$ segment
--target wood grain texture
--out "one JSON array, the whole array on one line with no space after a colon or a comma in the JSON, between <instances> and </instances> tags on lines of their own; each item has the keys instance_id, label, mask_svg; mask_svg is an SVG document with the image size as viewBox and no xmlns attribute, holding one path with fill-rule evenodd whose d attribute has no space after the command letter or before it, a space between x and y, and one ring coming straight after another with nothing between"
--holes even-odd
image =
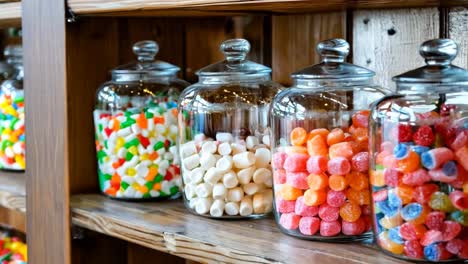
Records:
<instances>
[{"instance_id":1,"label":"wood grain texture","mask_svg":"<svg viewBox=\"0 0 468 264\"><path fill-rule=\"evenodd\" d=\"M21 25L21 21L22 9L21 2L14 2L10 3L0 3L0 28L4 28L12 26L19 26Z\"/></svg>"},{"instance_id":2,"label":"wood grain texture","mask_svg":"<svg viewBox=\"0 0 468 264\"><path fill-rule=\"evenodd\" d=\"M13 210L18 211L23 213L26 212L26 201L25 178L25 173L0 172L0 206Z\"/></svg>"},{"instance_id":3,"label":"wood grain texture","mask_svg":"<svg viewBox=\"0 0 468 264\"><path fill-rule=\"evenodd\" d=\"M419 46L426 40L439 37L439 12L437 8L425 8L423 9L374 10L359 10L354 12L353 17L353 63L374 70L377 74L374 79L375 83L387 88L395 89L395 84L390 80L393 76L424 65L424 60L419 54Z\"/></svg>"},{"instance_id":4,"label":"wood grain texture","mask_svg":"<svg viewBox=\"0 0 468 264\"><path fill-rule=\"evenodd\" d=\"M464 68L468 68L468 8L459 7L449 9L448 18L448 37L456 41L459 46L459 52L456 59L453 62L454 64Z\"/></svg>"},{"instance_id":5,"label":"wood grain texture","mask_svg":"<svg viewBox=\"0 0 468 264\"><path fill-rule=\"evenodd\" d=\"M381 254L374 248L357 244L331 244L300 240L281 233L272 219L268 219L245 221L219 221L189 214L180 201L169 201L161 203L130 203L114 201L99 195L80 195L71 197L72 217L73 224L150 248L165 252L187 259L207 263L223 262L228 263L319 263L323 264L334 263L406 263Z\"/></svg>"},{"instance_id":6,"label":"wood grain texture","mask_svg":"<svg viewBox=\"0 0 468 264\"><path fill-rule=\"evenodd\" d=\"M333 38L346 38L346 12L334 12L330 13L322 13L302 15L273 16L272 21L272 53L273 79L285 85L291 85L290 74L307 66L314 64L319 63L320 59L316 51L316 45L323 40Z\"/></svg>"},{"instance_id":7,"label":"wood grain texture","mask_svg":"<svg viewBox=\"0 0 468 264\"><path fill-rule=\"evenodd\" d=\"M38 263L51 263L70 264L70 239L69 184L68 177L70 168L68 159L69 145L67 140L68 124L73 121L67 117L66 42L65 35L65 2L60 0L41 0L39 1L24 1L22 25L23 30L24 70L26 74L24 79L26 123L26 151L27 168L26 172L27 202L28 258L32 264ZM45 237L47 240L47 246L55 250L44 250Z\"/></svg>"},{"instance_id":8,"label":"wood grain texture","mask_svg":"<svg viewBox=\"0 0 468 264\"><path fill-rule=\"evenodd\" d=\"M26 217L24 213L22 212L13 210L3 207L0 206L0 228L2 227L6 227L26 233Z\"/></svg>"}]
</instances>

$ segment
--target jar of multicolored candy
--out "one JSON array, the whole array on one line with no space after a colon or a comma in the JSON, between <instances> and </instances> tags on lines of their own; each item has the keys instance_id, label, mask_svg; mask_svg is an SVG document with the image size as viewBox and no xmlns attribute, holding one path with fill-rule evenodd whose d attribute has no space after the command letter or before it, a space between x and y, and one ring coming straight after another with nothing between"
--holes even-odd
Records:
<instances>
[{"instance_id":1,"label":"jar of multicolored candy","mask_svg":"<svg viewBox=\"0 0 468 264\"><path fill-rule=\"evenodd\" d=\"M4 53L8 63L14 68L13 73L8 79L2 82L0 94L0 167L5 170L24 171L26 166L25 159L25 124L24 101L23 78L22 49L22 45L10 45L5 49Z\"/></svg>"},{"instance_id":2,"label":"jar of multicolored candy","mask_svg":"<svg viewBox=\"0 0 468 264\"><path fill-rule=\"evenodd\" d=\"M434 39L421 44L420 53L426 61L426 66L413 70L393 78L397 85L398 94L384 98L373 107L370 120L371 133L370 138L370 178L373 202L374 230L376 241L382 250L397 257L414 260L439 262L452 260L459 261L468 259L468 71L450 64L457 54L457 44L448 39Z\"/></svg>"},{"instance_id":3,"label":"jar of multicolored candy","mask_svg":"<svg viewBox=\"0 0 468 264\"><path fill-rule=\"evenodd\" d=\"M368 187L368 118L370 104L384 96L388 91L372 84L372 78L375 74L370 70L345 62L350 47L346 41L341 39L332 39L318 43L317 50L322 59L321 63L311 66L292 74L294 85L278 94L275 98L272 107L273 155L272 164L274 172L275 216L280 229L287 234L305 239L344 242L364 239L370 237L370 193Z\"/></svg>"},{"instance_id":4,"label":"jar of multicolored candy","mask_svg":"<svg viewBox=\"0 0 468 264\"><path fill-rule=\"evenodd\" d=\"M177 78L178 67L165 62L153 60L159 49L157 43L153 41L142 41L134 44L133 51L138 58L137 62L117 67L112 72L112 80L103 84L97 92L96 104L94 115L99 184L102 192L113 198L134 200L170 198L180 195L181 182L179 162L176 144L177 128L177 101L181 90L190 84Z\"/></svg>"},{"instance_id":5,"label":"jar of multicolored candy","mask_svg":"<svg viewBox=\"0 0 468 264\"><path fill-rule=\"evenodd\" d=\"M198 71L199 82L186 89L181 96L179 102L180 151L185 201L186 207L193 213L214 218L255 218L270 213L272 209L272 172L271 168L269 107L274 95L280 90L281 86L271 81L271 68L246 60L246 56L250 49L250 43L243 39L231 39L222 43L221 50L225 56L225 60L208 66Z\"/></svg>"}]
</instances>

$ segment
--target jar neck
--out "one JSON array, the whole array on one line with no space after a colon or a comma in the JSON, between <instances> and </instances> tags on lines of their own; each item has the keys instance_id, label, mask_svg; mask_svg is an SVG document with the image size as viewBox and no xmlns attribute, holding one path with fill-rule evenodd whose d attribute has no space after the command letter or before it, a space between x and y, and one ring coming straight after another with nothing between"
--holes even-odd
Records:
<instances>
[{"instance_id":1,"label":"jar neck","mask_svg":"<svg viewBox=\"0 0 468 264\"><path fill-rule=\"evenodd\" d=\"M249 74L247 75L222 75L224 76L216 75L199 75L199 83L203 84L212 85L220 84L241 83L260 83L264 82L271 81L271 77L270 74Z\"/></svg>"},{"instance_id":2,"label":"jar neck","mask_svg":"<svg viewBox=\"0 0 468 264\"><path fill-rule=\"evenodd\" d=\"M302 79L296 78L298 79L293 79L293 86L296 88L312 89L325 88L337 88L337 89L345 87L360 86L366 86L373 85L372 78L367 78L333 79L306 79L300 78Z\"/></svg>"},{"instance_id":3,"label":"jar neck","mask_svg":"<svg viewBox=\"0 0 468 264\"><path fill-rule=\"evenodd\" d=\"M176 78L176 74L158 75L149 75L146 73L124 73L126 74L113 73L112 76L112 81L118 83L139 82L144 82L148 83L157 82L168 82Z\"/></svg>"}]
</instances>

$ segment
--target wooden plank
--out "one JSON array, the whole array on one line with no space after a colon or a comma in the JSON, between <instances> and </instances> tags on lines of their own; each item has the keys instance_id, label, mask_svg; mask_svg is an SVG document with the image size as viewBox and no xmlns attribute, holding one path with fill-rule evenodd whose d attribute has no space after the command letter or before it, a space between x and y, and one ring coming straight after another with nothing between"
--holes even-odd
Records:
<instances>
[{"instance_id":1,"label":"wooden plank","mask_svg":"<svg viewBox=\"0 0 468 264\"><path fill-rule=\"evenodd\" d=\"M153 263L161 263L182 264L186 264L185 259L166 253L158 251L132 243L128 243L127 250L127 264L139 264L152 262Z\"/></svg>"},{"instance_id":2,"label":"wooden plank","mask_svg":"<svg viewBox=\"0 0 468 264\"><path fill-rule=\"evenodd\" d=\"M0 207L0 226L3 226L26 233L26 218L24 213L6 208L4 207Z\"/></svg>"},{"instance_id":3,"label":"wooden plank","mask_svg":"<svg viewBox=\"0 0 468 264\"><path fill-rule=\"evenodd\" d=\"M12 26L19 26L21 25L21 21L22 9L21 2L14 2L10 3L0 3L0 28L4 28Z\"/></svg>"},{"instance_id":4,"label":"wooden plank","mask_svg":"<svg viewBox=\"0 0 468 264\"><path fill-rule=\"evenodd\" d=\"M188 214L181 201L168 201L157 203L129 203L112 200L100 195L80 195L71 197L72 217L73 224L150 248L165 252L184 258L205 263L225 262L230 263L320 263L324 264L333 263L407 263L388 256L371 247L356 243L352 244L332 244L301 240L282 234L271 218L246 221L221 221Z\"/></svg>"},{"instance_id":5,"label":"wooden plank","mask_svg":"<svg viewBox=\"0 0 468 264\"><path fill-rule=\"evenodd\" d=\"M419 54L419 46L426 40L439 37L439 13L437 8L426 8L422 9L375 10L359 10L354 12L353 17L353 63L360 65L375 71L377 74L374 80L376 84L389 88L394 89L396 85L390 80L393 76L424 65L424 60Z\"/></svg>"},{"instance_id":6,"label":"wooden plank","mask_svg":"<svg viewBox=\"0 0 468 264\"><path fill-rule=\"evenodd\" d=\"M68 179L69 167L67 156L69 145L67 141L68 124L74 120L67 120L66 110L67 106L66 54L65 25L65 1L59 0L43 0L39 1L23 1L23 27L24 70L27 74L24 81L26 103L25 107L26 117L26 150L27 168L26 173L27 201L28 258L33 263L51 263L70 264L70 234L69 183ZM48 246L55 250L44 250L45 237Z\"/></svg>"},{"instance_id":7,"label":"wooden plank","mask_svg":"<svg viewBox=\"0 0 468 264\"><path fill-rule=\"evenodd\" d=\"M0 172L0 206L23 213L26 212L26 202L25 179L25 173Z\"/></svg>"},{"instance_id":8,"label":"wooden plank","mask_svg":"<svg viewBox=\"0 0 468 264\"><path fill-rule=\"evenodd\" d=\"M459 46L459 52L457 58L453 62L454 64L464 68L468 68L468 8L459 7L449 9L448 18L448 37L456 41Z\"/></svg>"},{"instance_id":9,"label":"wooden plank","mask_svg":"<svg viewBox=\"0 0 468 264\"><path fill-rule=\"evenodd\" d=\"M278 16L273 16L272 21L272 53L273 79L285 85L291 85L290 74L309 65L319 63L320 59L316 52L316 45L323 40L333 38L346 38L346 12L333 12L331 13L324 13L300 15Z\"/></svg>"},{"instance_id":10,"label":"wooden plank","mask_svg":"<svg viewBox=\"0 0 468 264\"><path fill-rule=\"evenodd\" d=\"M104 263L119 264L127 264L127 242L119 239L88 230L80 229L82 230L76 230L79 232L78 236L72 242L72 264L100 264Z\"/></svg>"}]
</instances>

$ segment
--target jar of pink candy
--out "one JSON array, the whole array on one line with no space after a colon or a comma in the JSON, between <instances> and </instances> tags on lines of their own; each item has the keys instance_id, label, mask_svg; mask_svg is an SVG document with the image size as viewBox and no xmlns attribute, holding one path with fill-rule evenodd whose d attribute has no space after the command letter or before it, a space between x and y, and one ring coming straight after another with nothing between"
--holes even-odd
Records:
<instances>
[{"instance_id":1,"label":"jar of pink candy","mask_svg":"<svg viewBox=\"0 0 468 264\"><path fill-rule=\"evenodd\" d=\"M94 114L94 118L99 182L101 191L106 195L114 198L130 200L138 200L159 199L179 196L181 185L179 161L176 144L177 128L177 103L179 92L189 84L175 77L180 68L168 63L154 60L159 48L155 41L142 41L134 44L133 50L138 59L135 63L120 66L112 70L112 80L103 84L97 92L96 104Z\"/></svg>"},{"instance_id":2,"label":"jar of pink candy","mask_svg":"<svg viewBox=\"0 0 468 264\"><path fill-rule=\"evenodd\" d=\"M397 94L385 98L377 103L373 108L370 121L370 144L371 148L370 161L370 180L372 192L375 240L382 250L399 258L428 262L455 261L460 262L468 258L468 71L450 64L457 54L457 44L450 39L435 39L423 43L419 51L427 65L392 78L397 84Z\"/></svg>"},{"instance_id":3,"label":"jar of pink candy","mask_svg":"<svg viewBox=\"0 0 468 264\"><path fill-rule=\"evenodd\" d=\"M180 153L184 190L184 198L186 206L193 213L214 218L240 218L259 217L271 212L273 206L270 136L269 108L273 97L281 86L271 81L271 68L246 60L250 47L249 41L242 39L231 39L222 43L221 50L225 56L225 60L208 66L198 71L199 82L187 88L180 97L179 126Z\"/></svg>"},{"instance_id":4,"label":"jar of pink candy","mask_svg":"<svg viewBox=\"0 0 468 264\"><path fill-rule=\"evenodd\" d=\"M275 98L272 106L273 156L272 165L274 172L275 216L280 229L287 234L305 239L344 242L370 238L370 193L368 187L368 120L370 104L384 96L388 91L372 84L372 78L375 74L370 70L345 62L350 47L346 41L341 39L332 39L318 43L317 50L322 59L322 63L311 66L292 74L294 85L278 94Z\"/></svg>"}]
</instances>

